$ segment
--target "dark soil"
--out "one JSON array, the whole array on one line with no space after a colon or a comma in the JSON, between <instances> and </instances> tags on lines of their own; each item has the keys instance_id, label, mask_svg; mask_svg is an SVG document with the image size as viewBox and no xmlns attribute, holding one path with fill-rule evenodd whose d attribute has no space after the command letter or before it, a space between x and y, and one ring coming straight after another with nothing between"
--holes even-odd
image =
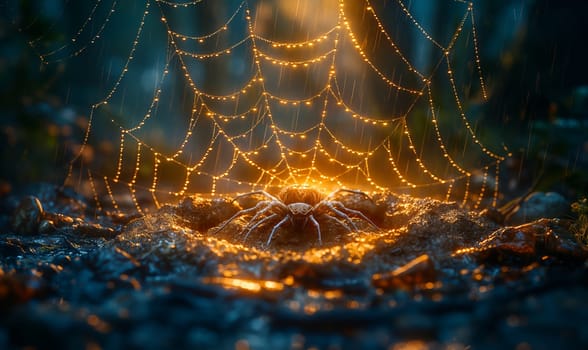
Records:
<instances>
[{"instance_id":1,"label":"dark soil","mask_svg":"<svg viewBox=\"0 0 588 350\"><path fill-rule=\"evenodd\" d=\"M352 233L328 216L321 217L322 245L312 226L299 229L284 225L269 245L265 243L274 223L263 224L244 241L242 231L249 217L238 218L221 230L214 228L242 208L226 199L187 198L175 206L167 206L142 217L115 215L95 217L93 207L74 193L43 184L32 191L36 197L14 196L2 200L0 246L0 349L25 348L121 348L308 349L468 348L479 349L511 348L521 349L588 348L588 269L586 248L574 239L565 220L543 219L517 227L504 227L475 212L471 212L455 204L384 193L374 194L373 201L351 195L341 199L348 208L362 211L381 228L375 231L364 220L354 219L360 230ZM246 207L255 203L239 203Z\"/></svg>"}]
</instances>

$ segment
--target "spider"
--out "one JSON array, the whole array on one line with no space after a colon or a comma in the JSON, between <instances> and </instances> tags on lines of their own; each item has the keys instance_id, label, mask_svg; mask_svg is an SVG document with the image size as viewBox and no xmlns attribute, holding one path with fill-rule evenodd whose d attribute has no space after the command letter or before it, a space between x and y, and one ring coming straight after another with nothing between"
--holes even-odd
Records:
<instances>
[{"instance_id":1,"label":"spider","mask_svg":"<svg viewBox=\"0 0 588 350\"><path fill-rule=\"evenodd\" d=\"M322 244L321 230L317 217L331 214L333 218L349 232L360 231L350 216L358 217L377 230L380 230L371 220L360 211L348 208L341 202L333 199L338 193L345 192L364 196L371 200L367 194L359 190L339 189L327 195L316 189L303 187L290 186L281 190L278 195L274 196L263 190L252 191L235 197L233 201L246 197L257 195L265 196L267 200L262 200L252 207L239 211L220 225L214 232L219 232L235 219L244 215L254 214L240 233L245 233L244 240L258 227L269 222L279 220L273 227L268 238L266 245L269 246L277 230L288 222L294 227L302 229L311 221L317 233L319 244Z\"/></svg>"}]
</instances>

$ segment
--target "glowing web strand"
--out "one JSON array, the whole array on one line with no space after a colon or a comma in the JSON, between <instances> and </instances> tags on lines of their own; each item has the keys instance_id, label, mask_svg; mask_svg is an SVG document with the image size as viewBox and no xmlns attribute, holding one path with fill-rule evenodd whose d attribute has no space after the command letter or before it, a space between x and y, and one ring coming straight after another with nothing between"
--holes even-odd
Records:
<instances>
[{"instance_id":1,"label":"glowing web strand","mask_svg":"<svg viewBox=\"0 0 588 350\"><path fill-rule=\"evenodd\" d=\"M103 208L99 199L98 193L96 189L92 174L92 173L88 168L87 173L92 191L92 195L94 200L96 204L96 208L97 212L103 212Z\"/></svg>"},{"instance_id":2,"label":"glowing web strand","mask_svg":"<svg viewBox=\"0 0 588 350\"><path fill-rule=\"evenodd\" d=\"M182 2L178 2L163 0L155 0L157 3L162 4L168 5L174 7L187 7L197 5L202 2L204 1L202 0L197 0Z\"/></svg>"},{"instance_id":3,"label":"glowing web strand","mask_svg":"<svg viewBox=\"0 0 588 350\"><path fill-rule=\"evenodd\" d=\"M423 165L424 164L420 163L421 167L423 167ZM417 159L419 159L418 156L417 154ZM424 168L425 170L426 173L426 168ZM265 93L264 94L265 96Z\"/></svg>"},{"instance_id":4,"label":"glowing web strand","mask_svg":"<svg viewBox=\"0 0 588 350\"><path fill-rule=\"evenodd\" d=\"M298 41L288 42L272 40L269 39L256 34L253 36L258 40L270 44L274 48L293 48L312 47L323 41L328 39L331 34L339 31L340 27L338 24L327 31L314 37L314 38L303 41Z\"/></svg>"},{"instance_id":5,"label":"glowing web strand","mask_svg":"<svg viewBox=\"0 0 588 350\"><path fill-rule=\"evenodd\" d=\"M101 106L108 104L108 102L113 96L117 90L128 70L129 65L135 52L145 24L145 19L149 12L150 1L148 0L145 4L145 8L142 15L138 29L136 33L135 38L131 47L129 55L117 80L106 96L102 101L92 105L88 119L88 123L80 149L78 153L71 161L66 178L66 182L71 178L74 164L80 157L83 154L88 143L90 132L92 129L92 124L95 110Z\"/></svg>"},{"instance_id":6,"label":"glowing web strand","mask_svg":"<svg viewBox=\"0 0 588 350\"><path fill-rule=\"evenodd\" d=\"M247 5L245 19L246 19L248 31L252 38L252 42L254 58L254 63L257 70L259 74L259 76L263 76L260 64L260 58L258 54L258 49L256 43L256 41L253 36L254 31L249 7ZM284 162L289 174L293 174L294 172L287 159L286 154L286 148L277 135L276 134L275 141L277 144L280 151L280 157ZM275 128L276 123L273 119L269 101L266 94L264 94L266 112L271 124L271 128ZM263 81L262 80L261 85L263 91L266 92L267 90ZM296 179L292 178L295 183Z\"/></svg>"},{"instance_id":7,"label":"glowing web strand","mask_svg":"<svg viewBox=\"0 0 588 350\"><path fill-rule=\"evenodd\" d=\"M116 183L119 181L121 175L123 164L124 152L124 148L125 136L126 132L125 131L121 129L121 131L119 143L119 154L115 176L112 181Z\"/></svg>"},{"instance_id":8,"label":"glowing web strand","mask_svg":"<svg viewBox=\"0 0 588 350\"><path fill-rule=\"evenodd\" d=\"M107 176L104 176L103 178L108 195L111 201L111 203L115 211L119 214L121 213L120 209L117 202L114 197L113 192L111 187Z\"/></svg>"},{"instance_id":9,"label":"glowing web strand","mask_svg":"<svg viewBox=\"0 0 588 350\"><path fill-rule=\"evenodd\" d=\"M425 38L431 42L441 50L445 50L446 48L434 39L424 28L420 23L420 22L415 19L412 14L409 10L405 5L402 0L397 0L398 3L403 11L406 15L413 23L424 36Z\"/></svg>"},{"instance_id":10,"label":"glowing web strand","mask_svg":"<svg viewBox=\"0 0 588 350\"><path fill-rule=\"evenodd\" d=\"M168 51L166 61L161 75L158 83L156 87L154 95L148 108L142 119L134 126L124 130L127 132L133 132L140 129L150 119L152 115L154 110L158 104L162 91L162 87L166 78L169 73L169 67L171 59L171 55L169 51L170 47L169 41L167 45Z\"/></svg>"},{"instance_id":11,"label":"glowing web strand","mask_svg":"<svg viewBox=\"0 0 588 350\"><path fill-rule=\"evenodd\" d=\"M133 42L131 48L121 72L115 83L102 102L97 103L94 106L98 107L102 104L106 104L113 97L125 76L128 71L130 63L133 59L143 31L145 26L146 18L149 13L150 4L150 0L145 1L145 7L141 18L140 23Z\"/></svg>"},{"instance_id":12,"label":"glowing web strand","mask_svg":"<svg viewBox=\"0 0 588 350\"><path fill-rule=\"evenodd\" d=\"M449 183L445 198L445 201L448 202L450 201L451 195L455 181L456 180L450 180Z\"/></svg>"},{"instance_id":13,"label":"glowing web strand","mask_svg":"<svg viewBox=\"0 0 588 350\"><path fill-rule=\"evenodd\" d=\"M441 183L445 183L445 180L438 176L432 171L428 169L418 154L417 149L414 142L407 124L406 120L403 121L404 133L405 137L409 144L409 148L414 157L417 164L425 174L429 176L432 180ZM449 159L451 158L448 153L444 153L444 157ZM451 163L452 165L456 165L455 163Z\"/></svg>"},{"instance_id":14,"label":"glowing web strand","mask_svg":"<svg viewBox=\"0 0 588 350\"><path fill-rule=\"evenodd\" d=\"M390 36L375 11L369 0L365 0L366 5L367 5L366 9L372 16L376 22L377 27L384 36L389 44L394 49L396 53L405 64L408 68L410 72L413 72L423 79L426 77L415 68L401 51L394 41Z\"/></svg>"},{"instance_id":15,"label":"glowing web strand","mask_svg":"<svg viewBox=\"0 0 588 350\"><path fill-rule=\"evenodd\" d=\"M294 64L293 65L290 61L290 66L293 66ZM279 101L283 103L285 102L283 101ZM292 153L294 152L289 152ZM298 151L297 153L299 153Z\"/></svg>"},{"instance_id":16,"label":"glowing web strand","mask_svg":"<svg viewBox=\"0 0 588 350\"><path fill-rule=\"evenodd\" d=\"M472 175L472 174L464 169L452 158L447 149L442 136L439 126L436 110L433 99L432 91L429 84L427 88L429 107L431 115L431 121L435 130L436 138L438 144L443 153L443 155L454 169L455 169L460 173L468 177Z\"/></svg>"},{"instance_id":17,"label":"glowing web strand","mask_svg":"<svg viewBox=\"0 0 588 350\"><path fill-rule=\"evenodd\" d=\"M466 206L470 195L471 177L472 176L468 176L464 179L466 179L466 181L464 193L463 198L461 204L462 206Z\"/></svg>"},{"instance_id":18,"label":"glowing web strand","mask_svg":"<svg viewBox=\"0 0 588 350\"><path fill-rule=\"evenodd\" d=\"M496 207L499 194L499 186L500 172L500 168L501 160L497 160L495 164L495 175L494 182L495 180L494 187L494 191L492 201L492 207L494 208Z\"/></svg>"},{"instance_id":19,"label":"glowing web strand","mask_svg":"<svg viewBox=\"0 0 588 350\"><path fill-rule=\"evenodd\" d=\"M74 42L78 40L77 39L85 29L87 25L91 22L97 9L102 1L103 0L96 0L95 4L88 15L85 19L83 23L70 40L70 41ZM44 31L40 36L28 42L30 46L34 48L35 43L40 41L46 37L51 31ZM55 23L48 29L52 29L56 23ZM62 46L66 48L66 45Z\"/></svg>"},{"instance_id":20,"label":"glowing web strand","mask_svg":"<svg viewBox=\"0 0 588 350\"><path fill-rule=\"evenodd\" d=\"M481 149L485 153L491 157L498 160L496 167L498 167L499 161L504 159L504 158L488 150L478 139L465 115L459 96L450 65L449 53L455 44L464 26L469 15L472 21L472 29L474 37L474 51L476 64L484 97L487 97L486 91L480 64L479 51L475 29L475 25L473 15L473 4L469 1L467 11L459 24L446 49L431 37L411 14L401 0L397 0L403 10L427 39L443 50L446 57L448 67L448 72L455 100L457 105L463 122L475 142ZM450 158L444 145L441 145L445 157L448 157L451 164L467 176L472 176L468 173ZM433 122L440 143L442 139L438 127L436 118L433 118ZM497 184L495 187L495 194L493 198L493 203L495 206L497 194ZM483 192L486 190L484 185L481 190L480 197L483 197ZM487 167L484 176L484 184L486 183L487 173ZM429 87L430 101L432 105L432 98ZM475 205L475 208L479 206L481 199ZM465 197L467 198L467 188Z\"/></svg>"},{"instance_id":21,"label":"glowing web strand","mask_svg":"<svg viewBox=\"0 0 588 350\"><path fill-rule=\"evenodd\" d=\"M55 55L64 50L72 44L66 44L54 50L44 54L40 55L41 62L45 64L51 63L60 62L73 57L78 56L82 53L91 45L95 44L98 39L100 38L108 23L111 17L115 12L117 2L118 1L114 0L111 8L106 18L97 31L90 40L89 43L83 46L67 56L58 59L52 60L47 60L47 58ZM92 14L90 14L86 21L71 40L74 44L78 38L84 30L87 25L92 19ZM96 7L92 9L92 13L95 11Z\"/></svg>"},{"instance_id":22,"label":"glowing web strand","mask_svg":"<svg viewBox=\"0 0 588 350\"><path fill-rule=\"evenodd\" d=\"M328 102L328 94L325 94L324 104L321 113L321 120L318 126L318 130L315 142L313 149L313 153L310 165L310 171L308 172L304 183L309 183L311 179L311 173L316 167L315 167L318 150L323 148L320 142L320 138L324 128L325 128L325 121L327 112ZM333 56L328 78L328 81L330 81L334 70L335 60L335 56ZM333 50L334 51L336 50L336 46ZM330 87L330 84L327 86Z\"/></svg>"},{"instance_id":23,"label":"glowing web strand","mask_svg":"<svg viewBox=\"0 0 588 350\"><path fill-rule=\"evenodd\" d=\"M342 106L345 112L350 113L352 117L365 123L373 125L378 125L384 127L386 127L398 120L402 119L406 116L404 115L387 116L386 119L375 119L368 116L363 115L359 112L355 110L344 102L344 101L341 97L341 93L338 82L334 79L335 90L330 86L329 91L336 101L337 105Z\"/></svg>"},{"instance_id":24,"label":"glowing web strand","mask_svg":"<svg viewBox=\"0 0 588 350\"><path fill-rule=\"evenodd\" d=\"M387 144L383 146L388 155L388 160L390 163L394 172L398 178L401 182L402 183L412 188L416 188L416 184L413 183L407 180L402 174L399 168L398 167L394 157L391 150L392 149L391 147L389 138L388 137L387 142Z\"/></svg>"},{"instance_id":25,"label":"glowing web strand","mask_svg":"<svg viewBox=\"0 0 588 350\"><path fill-rule=\"evenodd\" d=\"M192 172L196 171L208 158L208 155L214 150L213 145L216 141L220 133L217 131L212 131L212 135L208 145L200 160L194 165L187 164L177 159L177 157L170 156L160 153L152 146L144 142L132 133L125 134L130 137L139 145L144 149L148 149L159 161L164 160L167 162L175 164L179 166ZM113 179L113 182L122 182L122 180L118 179ZM172 194L171 192L167 192L167 194Z\"/></svg>"},{"instance_id":26,"label":"glowing web strand","mask_svg":"<svg viewBox=\"0 0 588 350\"><path fill-rule=\"evenodd\" d=\"M193 133L193 130L199 119L200 114L197 113L198 109L194 107L197 103L199 96L195 96L193 103L193 107L190 115L190 119L188 125L187 130L180 145L176 151L171 157L172 159L176 158L182 154L185 147L189 141Z\"/></svg>"},{"instance_id":27,"label":"glowing web strand","mask_svg":"<svg viewBox=\"0 0 588 350\"><path fill-rule=\"evenodd\" d=\"M231 99L235 99L237 95L244 93L256 83L262 84L263 79L261 74L258 72L253 76L251 80L242 87L229 94L221 95L217 95L209 94L198 89L195 82L192 79L186 64L181 56L187 56L191 57L190 53L187 52L178 48L176 41L174 38L173 33L165 16L163 10L161 10L161 20L164 24L170 37L170 42L179 58L181 67L184 72L184 77L187 79L190 86L196 95L203 95L207 97L221 101L225 101ZM205 54L210 56L206 58L219 57L222 54L228 54L226 50ZM250 40L250 35L249 35L239 42L244 42Z\"/></svg>"},{"instance_id":28,"label":"glowing web strand","mask_svg":"<svg viewBox=\"0 0 588 350\"><path fill-rule=\"evenodd\" d=\"M159 165L161 162L159 158L158 157L158 153L153 153L153 159L154 157L153 164L154 164L153 173L152 184L149 190L149 191L150 192L155 206L158 210L161 206L160 203L156 195L156 191L158 180L158 173Z\"/></svg>"},{"instance_id":29,"label":"glowing web strand","mask_svg":"<svg viewBox=\"0 0 588 350\"><path fill-rule=\"evenodd\" d=\"M218 57L224 55L230 54L234 49L242 45L246 42L250 40L250 37L247 37L221 50L209 53L200 54L188 52L183 50L177 50L178 54L191 57L197 59L202 60L210 58Z\"/></svg>"},{"instance_id":30,"label":"glowing web strand","mask_svg":"<svg viewBox=\"0 0 588 350\"><path fill-rule=\"evenodd\" d=\"M333 49L322 55L307 59L294 61L290 61L273 57L267 54L265 54L258 50L258 55L263 58L267 61L273 64L283 66L288 66L294 68L307 67L311 64L318 63L323 61L332 56L336 53L336 49Z\"/></svg>"},{"instance_id":31,"label":"glowing web strand","mask_svg":"<svg viewBox=\"0 0 588 350\"><path fill-rule=\"evenodd\" d=\"M136 160L135 166L132 179L128 185L130 194L133 202L136 208L140 214L143 214L143 211L137 199L135 185L136 185L137 175L140 167L141 157L141 143L137 143Z\"/></svg>"},{"instance_id":32,"label":"glowing web strand","mask_svg":"<svg viewBox=\"0 0 588 350\"><path fill-rule=\"evenodd\" d=\"M190 76L187 66L181 57L182 56L178 56L183 71L185 76L188 80L189 84L192 88L195 94L202 95L211 96L207 94L204 94L196 88L196 85ZM251 160L247 155L246 152L239 151L240 156L242 156L246 163L247 163L255 168L260 172L267 175L271 178L275 178L275 175L265 169L264 169ZM263 84L263 79L260 71L258 71L256 75L259 78L255 79L259 84ZM235 144L231 138L227 136L227 140L237 151L240 148ZM216 124L214 125L219 129L221 134L225 135L220 125ZM226 96L222 96L216 95L215 97L225 100ZM213 179L216 189L216 183L219 179ZM171 40L172 45L176 45L174 40ZM232 93L231 98L235 96ZM211 192L211 195L214 195L214 192ZM167 24L166 20L163 22ZM267 104L267 98L266 101Z\"/></svg>"},{"instance_id":33,"label":"glowing web strand","mask_svg":"<svg viewBox=\"0 0 588 350\"><path fill-rule=\"evenodd\" d=\"M133 176L130 182L122 181L119 177L115 177L112 181L116 183L121 183L126 184L132 199L138 211L142 210L135 194L137 186L142 188L144 187L137 185L137 177L140 166L143 149L148 149L154 156L154 168L151 188L144 188L146 191L150 191L157 209L160 205L159 202L155 194L157 185L157 170L162 159L164 159L168 162L177 164L186 170L188 174L195 172L198 167L208 158L208 156L213 149L213 145L218 138L219 132L213 132L214 135L211 140L206 152L203 155L197 164L191 166L168 156L163 155L157 152L153 147L148 145L131 133L124 133L135 141L137 145L136 160L135 167L133 171ZM166 194L176 196L183 195L184 192L175 192L167 191ZM108 191L112 193L109 183L107 182ZM121 171L117 169L117 173L120 177ZM183 185L186 187L189 183L189 181ZM122 167L122 163L119 161L119 165ZM109 178L105 177L106 181Z\"/></svg>"},{"instance_id":34,"label":"glowing web strand","mask_svg":"<svg viewBox=\"0 0 588 350\"><path fill-rule=\"evenodd\" d=\"M207 55L207 57L216 56L215 54L211 55ZM289 64L294 65L296 64L289 62ZM285 102L283 101L279 101L283 103ZM195 57L199 57L197 56L192 56ZM289 153L293 153L292 151ZM314 60L315 62L317 61L315 60ZM295 152L298 153L300 152Z\"/></svg>"},{"instance_id":35,"label":"glowing web strand","mask_svg":"<svg viewBox=\"0 0 588 350\"><path fill-rule=\"evenodd\" d=\"M114 180L120 181L126 137L132 137L138 145L133 176L127 185L137 210L141 211L135 192L140 187L137 183L142 153L149 151L153 153L154 162L152 183L148 188L157 206L158 168L162 161L176 163L185 169L185 179L180 191L168 193L177 196L185 195L193 173L206 174L212 181L210 194L215 195L218 181L224 181L240 184L245 183L252 187L282 186L293 181L319 183L323 181L345 187L340 179L349 172L355 172L374 188L382 190L387 188L376 183L372 176L369 161L381 147L389 156L389 163L401 182L412 187L429 185L412 183L398 167L392 153L390 136L364 150L356 149L341 141L324 123L330 116L327 112L330 98L334 99L336 105L352 120L380 127L388 127L399 122L404 129L403 137L407 139L413 160L418 164L422 173L429 175L435 184L448 184L446 198L450 197L456 178L467 177L464 201L469 197L469 184L471 173L455 163L445 148L442 137L437 125L437 118L430 88L430 78L424 78L407 60L388 34L367 0L365 10L375 18L376 24L409 71L422 77L423 89L410 89L396 84L376 67L358 43L349 21L344 12L345 3L341 0L339 4L339 18L336 26L325 33L306 41L280 42L270 40L254 33L250 10L247 6L245 17L248 35L236 45L251 41L254 64L256 71L249 82L229 94L215 95L201 90L193 80L183 57L205 60L230 54L237 45L207 53L186 51L178 48L176 41L196 40L200 43L228 30L228 25L248 2L243 2L224 25L204 36L189 36L171 30L162 11L162 21L167 28L169 37L168 46L173 55L169 55L161 82L167 73L171 56L177 57L186 80L195 95L187 131L175 154L166 159L132 133L145 126L160 98L161 88L156 90L150 106L143 119L129 129L122 129L121 135L118 170ZM415 99L405 114L384 119L355 112L345 101L338 86L334 63L337 56L337 42L341 31L345 31L354 45L355 51L380 79L388 86L414 93ZM297 69L329 59L332 55L333 62L329 70L326 86L315 95L302 99L283 98L266 89L261 60L291 69ZM425 165L414 144L406 118L426 87L428 93L432 119L441 149L450 165L458 170L461 176L445 179L434 174ZM280 127L273 118L270 101L276 101L283 105L310 105L318 98L323 98L320 121L302 132ZM199 162L186 164L176 159L184 150L200 117L205 115L212 121L215 129L211 142ZM215 101L234 101L254 87L259 87L261 91L259 98L246 113L231 115L216 112L208 102ZM325 41L332 43L334 48L325 54L293 61L276 57L257 42L276 48L292 49L310 47ZM231 161L223 169L210 173L201 169L218 139L227 141L233 149ZM252 135L255 127L263 120L269 121L271 132L258 149L241 148L235 141ZM275 165L263 166L249 157L267 147L273 141L281 151L279 160ZM253 126L230 136L222 126L232 120L245 119L249 112L261 111ZM259 172L257 180L252 182L228 178L236 164L242 160ZM305 134L313 130L319 130L312 147L302 151L292 148L282 141L281 136L307 138ZM448 56L447 61L454 98L464 124L483 152L490 156L494 154L479 142L465 115L451 72ZM147 1L146 10L127 64L107 97L93 107L91 113L102 104L106 104L115 93L128 69L128 63L133 57L149 4ZM316 163L319 154L336 163L345 168L335 175L326 176ZM296 167L289 165L289 157L303 157L311 154L309 166ZM323 147L321 135L329 136L338 148L333 156ZM479 206L485 194L489 166L485 165L482 185L475 206ZM444 53L451 50L464 26L467 12ZM336 154L340 150L361 158L356 161L346 163ZM105 185L115 208L119 210L106 177ZM476 62L481 77L477 39L474 39ZM158 5L179 5L171 2L155 0ZM406 9L406 13L418 28L410 12ZM500 161L495 162L497 179ZM420 27L421 33L430 40L427 33ZM495 185L494 205L497 197L497 185ZM183 6L193 5L197 2L179 4ZM89 141L85 136L84 145Z\"/></svg>"},{"instance_id":36,"label":"glowing web strand","mask_svg":"<svg viewBox=\"0 0 588 350\"><path fill-rule=\"evenodd\" d=\"M472 33L474 45L474 49L475 59L477 69L482 93L484 100L488 100L488 95L482 71L481 64L477 34L477 30L476 30L474 14L473 3L469 2L468 9L470 13Z\"/></svg>"},{"instance_id":37,"label":"glowing web strand","mask_svg":"<svg viewBox=\"0 0 588 350\"><path fill-rule=\"evenodd\" d=\"M475 31L473 12L473 3L467 1L468 7L466 14L464 15L449 44L444 51L444 55L447 66L447 71L454 98L460 114L463 123L474 141L484 153L498 161L504 160L504 157L500 156L486 148L478 138L471 126L465 113L456 85L450 58L450 51L457 41L468 17L471 17L472 28L474 39L474 54L484 99L486 99L487 95L481 69L479 53ZM465 3L463 0L456 0Z\"/></svg>"},{"instance_id":38,"label":"glowing web strand","mask_svg":"<svg viewBox=\"0 0 588 350\"><path fill-rule=\"evenodd\" d=\"M422 163L421 161L420 163L420 158L415 154L417 161L421 167L422 169L423 167L424 172L427 173L427 170ZM454 38L452 38L452 44L454 43L457 37L458 36L454 36ZM443 182L443 180L439 178L435 179L441 181L442 184ZM448 155L446 152L446 150L445 149L444 152L446 154L446 158ZM457 164L454 162L452 165L456 166ZM406 136L410 137L410 133ZM412 149L414 152L414 145ZM459 30L459 28L457 32L461 31ZM464 169L459 168L462 170Z\"/></svg>"},{"instance_id":39,"label":"glowing web strand","mask_svg":"<svg viewBox=\"0 0 588 350\"><path fill-rule=\"evenodd\" d=\"M504 160L504 157L498 155L486 148L483 144L478 138L469 121L466 115L458 93L452 68L449 57L449 53L445 53L446 61L448 69L447 71L451 87L458 110L463 123L474 141L474 143L478 145L483 152L492 158L499 160Z\"/></svg>"},{"instance_id":40,"label":"glowing web strand","mask_svg":"<svg viewBox=\"0 0 588 350\"><path fill-rule=\"evenodd\" d=\"M345 15L344 11L341 9L343 23L355 48L362 58L368 65L384 82L390 86L402 91L417 95L422 95L421 91L408 88L402 86L394 82L390 79L375 66L368 57L359 44L351 28L350 22ZM414 69L410 64L408 70L417 73L420 77L420 73ZM398 48L396 48L396 53L399 57L403 57Z\"/></svg>"},{"instance_id":41,"label":"glowing web strand","mask_svg":"<svg viewBox=\"0 0 588 350\"><path fill-rule=\"evenodd\" d=\"M478 194L476 201L473 208L478 209L484 197L484 194L486 190L487 184L488 175L489 167L487 166L483 168L484 170L483 172L482 183L480 191Z\"/></svg>"},{"instance_id":42,"label":"glowing web strand","mask_svg":"<svg viewBox=\"0 0 588 350\"><path fill-rule=\"evenodd\" d=\"M344 13L342 5L341 8L341 16L344 22L350 37L355 45L355 47L362 57L378 75L385 82L389 85L400 89L401 90L417 94L419 97L424 93L421 91L411 90L405 89L397 85L387 78L378 68L373 65L361 47L357 42L357 40L351 29L350 23ZM405 122L405 134L409 142L409 146L415 157L416 162L423 172L431 177L434 181L438 181L444 184L444 180L437 176L426 167L416 152L410 133ZM401 57L404 57L396 46L393 45L397 54ZM408 70L412 70L421 76L410 64ZM369 184L376 185L372 180ZM423 80L426 84L427 80L423 78ZM391 166L396 167L395 162ZM416 99L412 104L416 103ZM365 117L361 119L365 121Z\"/></svg>"},{"instance_id":43,"label":"glowing web strand","mask_svg":"<svg viewBox=\"0 0 588 350\"><path fill-rule=\"evenodd\" d=\"M264 78L259 77L257 73L246 83L242 86L229 93L222 95L211 94L203 91L197 88L196 85L189 75L187 68L184 70L186 78L188 78L190 85L195 93L201 96L214 100L220 101L224 101L235 100L237 96L245 94L255 85L260 83Z\"/></svg>"},{"instance_id":44,"label":"glowing web strand","mask_svg":"<svg viewBox=\"0 0 588 350\"><path fill-rule=\"evenodd\" d=\"M275 96L270 94L264 93L268 98L272 100L277 101L281 104L286 105L298 106L299 105L307 106L311 106L314 100L316 100L323 96L324 93L330 90L330 89L326 84L325 87L313 95L302 99L292 99L281 97Z\"/></svg>"},{"instance_id":45,"label":"glowing web strand","mask_svg":"<svg viewBox=\"0 0 588 350\"><path fill-rule=\"evenodd\" d=\"M216 30L208 34L201 36L195 36L185 35L178 32L174 31L169 28L169 33L175 37L184 40L192 40L200 42L198 43L203 43L207 39L211 38L223 32L228 30L228 27L235 18L240 11L245 7L246 1L242 1L241 3L234 12L223 25ZM170 3L166 1L156 0L159 3L170 5ZM197 1L199 2L203 0Z\"/></svg>"}]
</instances>

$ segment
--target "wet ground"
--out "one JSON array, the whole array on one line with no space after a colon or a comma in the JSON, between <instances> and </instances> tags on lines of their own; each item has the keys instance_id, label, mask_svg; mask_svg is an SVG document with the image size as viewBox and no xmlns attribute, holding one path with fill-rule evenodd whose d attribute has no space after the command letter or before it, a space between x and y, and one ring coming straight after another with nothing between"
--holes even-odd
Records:
<instances>
[{"instance_id":1,"label":"wet ground","mask_svg":"<svg viewBox=\"0 0 588 350\"><path fill-rule=\"evenodd\" d=\"M502 226L479 213L467 211L456 204L376 192L371 199L351 193L338 198L347 208L361 211L380 228L376 230L363 219L352 219L359 231L351 232L330 216L319 217L322 244L311 224L301 228L283 225L267 246L267 239L276 222L269 221L253 230L245 241L243 232L251 216L238 217L220 230L218 226L237 211L259 203L257 198L233 202L223 199L186 198L177 205L164 207L146 216L111 215L95 217L93 206L73 192L45 184L31 190L33 198L24 193L4 198L1 204L0 274L0 348L116 349L120 348L309 349L413 349L428 348L519 349L588 348L588 263L588 250L571 235L567 220L543 219L517 226Z\"/></svg>"}]
</instances>

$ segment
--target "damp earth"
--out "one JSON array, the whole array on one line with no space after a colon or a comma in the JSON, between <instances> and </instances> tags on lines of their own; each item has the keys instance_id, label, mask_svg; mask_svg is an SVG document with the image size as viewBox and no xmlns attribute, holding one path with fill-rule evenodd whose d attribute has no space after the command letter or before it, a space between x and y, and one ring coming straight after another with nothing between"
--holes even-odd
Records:
<instances>
[{"instance_id":1,"label":"damp earth","mask_svg":"<svg viewBox=\"0 0 588 350\"><path fill-rule=\"evenodd\" d=\"M542 218L514 226L505 226L488 218L493 216L466 210L457 204L388 193L374 193L371 200L350 196L344 197L346 207L360 210L381 228L377 231L356 221L360 229L352 233L327 217L321 219L322 245L311 226L296 230L286 225L279 230L269 246L265 243L272 225L262 225L244 241L242 231L250 217L243 216L221 230L216 227L243 207L254 205L256 200L239 204L225 198L210 199L190 197L145 215L95 215L95 208L76 193L49 185L38 185L34 190L35 196L15 195L2 200L0 247L0 348L222 348L233 349L318 348L322 349L451 348L580 348L588 346L588 327L584 319L588 311L588 249L574 238L566 220Z\"/></svg>"}]
</instances>

